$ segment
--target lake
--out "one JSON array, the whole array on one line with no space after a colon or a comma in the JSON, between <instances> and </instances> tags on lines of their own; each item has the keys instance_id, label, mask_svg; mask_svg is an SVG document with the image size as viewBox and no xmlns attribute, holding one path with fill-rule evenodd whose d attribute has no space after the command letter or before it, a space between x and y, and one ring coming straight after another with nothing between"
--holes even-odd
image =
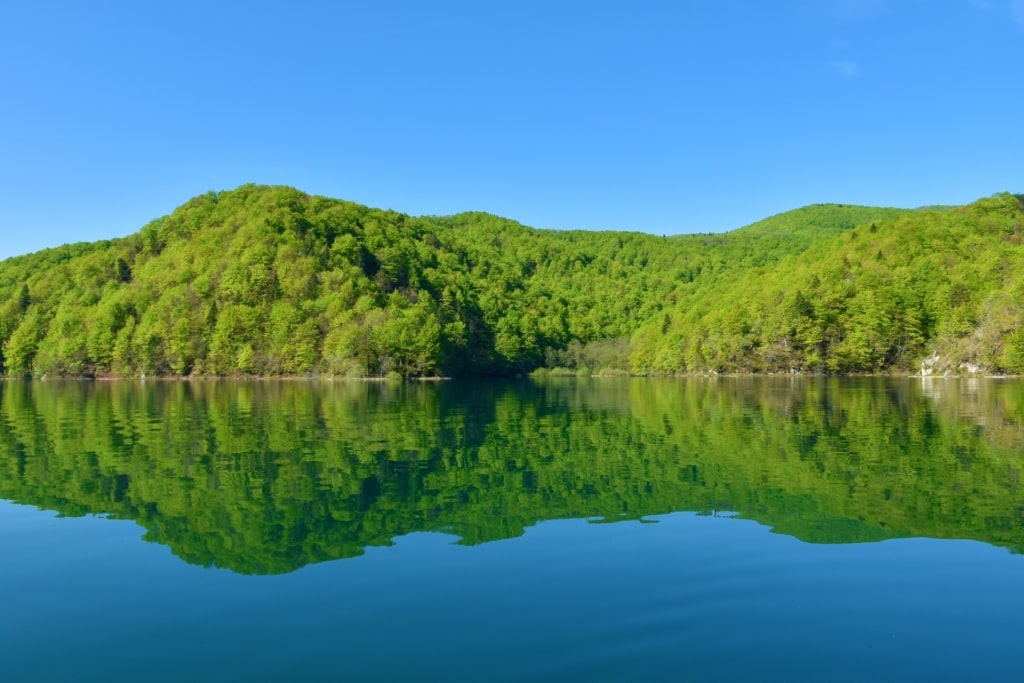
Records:
<instances>
[{"instance_id":1,"label":"lake","mask_svg":"<svg viewBox=\"0 0 1024 683\"><path fill-rule=\"evenodd\" d=\"M1015 379L753 378L519 380L396 384L288 381L0 382L0 603L3 611L0 671L10 681L436 680L441 681L1018 680L1024 621L1024 382Z\"/></svg>"}]
</instances>

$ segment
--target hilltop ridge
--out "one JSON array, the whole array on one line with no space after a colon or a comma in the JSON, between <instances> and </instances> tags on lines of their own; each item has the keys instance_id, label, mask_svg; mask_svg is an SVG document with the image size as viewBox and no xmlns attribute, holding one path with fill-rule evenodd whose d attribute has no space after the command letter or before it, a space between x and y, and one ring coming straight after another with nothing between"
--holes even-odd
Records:
<instances>
[{"instance_id":1,"label":"hilltop ridge","mask_svg":"<svg viewBox=\"0 0 1024 683\"><path fill-rule=\"evenodd\" d=\"M815 371L844 372L913 371L923 358L938 354L947 370L966 364L994 372L1024 372L1024 273L1020 273L1022 210L1020 198L1004 192L963 207L913 210L837 205L806 206L724 234L662 237L642 233L539 230L482 212L416 217L275 186L245 185L234 190L201 194L129 237L60 247L0 261L0 371L10 376L252 375L397 376L514 374L546 368L572 372L654 373Z\"/></svg>"}]
</instances>

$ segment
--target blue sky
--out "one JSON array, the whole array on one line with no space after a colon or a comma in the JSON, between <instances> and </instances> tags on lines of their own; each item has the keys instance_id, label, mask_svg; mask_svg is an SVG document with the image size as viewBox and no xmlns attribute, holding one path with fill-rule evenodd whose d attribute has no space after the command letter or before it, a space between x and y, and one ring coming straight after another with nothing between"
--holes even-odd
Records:
<instances>
[{"instance_id":1,"label":"blue sky","mask_svg":"<svg viewBox=\"0 0 1024 683\"><path fill-rule=\"evenodd\" d=\"M1024 0L878 0L474 1L196 2L59 2L8 0L0 10L0 258L70 242L127 235L198 194L251 182L290 185L306 191L418 215L485 210L537 227L637 230L661 234L728 230L807 203L834 202L906 207L967 202L1000 191L1024 192Z\"/></svg>"}]
</instances>

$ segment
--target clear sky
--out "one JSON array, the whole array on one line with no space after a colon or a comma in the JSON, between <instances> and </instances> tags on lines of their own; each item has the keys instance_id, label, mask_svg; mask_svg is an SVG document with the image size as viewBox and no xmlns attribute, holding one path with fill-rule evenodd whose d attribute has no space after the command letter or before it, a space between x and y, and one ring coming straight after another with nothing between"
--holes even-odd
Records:
<instances>
[{"instance_id":1,"label":"clear sky","mask_svg":"<svg viewBox=\"0 0 1024 683\"><path fill-rule=\"evenodd\" d=\"M553 0L117 1L63 2L7 0L0 5L0 258L70 242L124 236L196 195L249 182L290 185L305 191L419 215L482 209L537 227L640 230L660 234L728 230L807 203L832 202L898 206L963 203L1004 190L1024 193L1024 0Z\"/></svg>"}]
</instances>

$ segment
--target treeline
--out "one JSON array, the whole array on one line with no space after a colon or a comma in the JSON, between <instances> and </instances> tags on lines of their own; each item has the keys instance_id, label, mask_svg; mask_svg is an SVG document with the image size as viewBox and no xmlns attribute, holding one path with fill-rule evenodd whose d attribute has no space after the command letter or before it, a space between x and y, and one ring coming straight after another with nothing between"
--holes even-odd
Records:
<instances>
[{"instance_id":1,"label":"treeline","mask_svg":"<svg viewBox=\"0 0 1024 683\"><path fill-rule=\"evenodd\" d=\"M138 521L150 541L166 544L185 561L248 573L280 573L323 560L349 557L415 531L445 531L471 544L518 536L529 526L548 519L582 518L615 521L681 511L729 511L809 542L857 542L909 536L973 539L1024 551L1020 454L1024 386L1002 382L984 383L975 394L948 383L930 397L917 382L887 378L784 378L776 377L637 381L629 379L427 383L183 382L0 382L0 497L73 515L93 513Z\"/></svg>"},{"instance_id":2,"label":"treeline","mask_svg":"<svg viewBox=\"0 0 1024 683\"><path fill-rule=\"evenodd\" d=\"M849 372L911 367L936 349L952 368L963 361L1010 372L1024 368L1024 333L1014 258L1019 258L1020 201L1004 194L959 209L922 211L831 205L808 206L726 234L661 237L639 233L535 230L485 213L469 213L446 217L414 217L277 187L246 185L235 190L199 196L128 238L60 247L0 262L0 371L9 376L260 375L370 376L503 375L557 367L580 373L629 372L644 374L807 370Z\"/></svg>"}]
</instances>

